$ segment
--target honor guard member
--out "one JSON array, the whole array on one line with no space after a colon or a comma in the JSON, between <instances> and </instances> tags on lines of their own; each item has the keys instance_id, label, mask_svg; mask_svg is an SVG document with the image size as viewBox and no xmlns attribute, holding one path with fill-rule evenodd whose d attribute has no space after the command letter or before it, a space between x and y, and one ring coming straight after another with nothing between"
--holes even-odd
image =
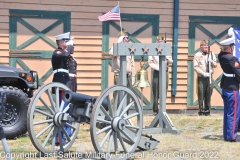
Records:
<instances>
[{"instance_id":1,"label":"honor guard member","mask_svg":"<svg viewBox=\"0 0 240 160\"><path fill-rule=\"evenodd\" d=\"M210 115L211 103L211 99L213 88L213 84L210 85L210 78L209 80L210 74L212 75L214 70L212 69L217 67L216 57L214 53L210 51L210 53L208 53L208 47L209 47L206 41L207 40L204 40L200 42L200 51L195 54L194 57L193 63L194 65L194 70L196 71L197 75L197 94L198 98L199 112L198 111L199 116L206 115L204 116L208 116ZM209 68L209 62L211 67ZM209 70L211 70L211 74L210 72Z\"/></svg>"},{"instance_id":2,"label":"honor guard member","mask_svg":"<svg viewBox=\"0 0 240 160\"><path fill-rule=\"evenodd\" d=\"M72 55L74 51L73 49L70 55L69 55L67 60L67 64L69 71L70 85L69 83L70 87L70 88L72 92L76 92L77 90L77 81L76 76L77 64L76 60ZM71 45L74 46L73 38L71 38L71 40L67 42L67 45Z\"/></svg>"},{"instance_id":3,"label":"honor guard member","mask_svg":"<svg viewBox=\"0 0 240 160\"><path fill-rule=\"evenodd\" d=\"M132 88L132 84L133 84L135 79L132 77L135 77L135 71L134 56L126 56L126 60L127 66L126 70L127 72L127 87ZM111 71L114 72L114 85L119 84L119 80L120 80L119 76L120 68L120 57L118 56L112 56L112 66ZM119 33L118 38L119 36L117 44L118 43L128 43L128 36L127 31L123 30L123 31ZM113 55L113 47L112 47L109 52L109 54Z\"/></svg>"},{"instance_id":4,"label":"honor guard member","mask_svg":"<svg viewBox=\"0 0 240 160\"><path fill-rule=\"evenodd\" d=\"M52 82L59 82L64 84L68 86L69 88L69 73L67 64L67 60L71 52L73 51L74 47L71 45L67 46L67 44L66 44L70 39L69 34L70 36L70 32L66 32L68 33L61 34L55 37L56 38L56 42L58 46L58 47L53 53L51 61L52 62L53 74L54 74Z\"/></svg>"},{"instance_id":5,"label":"honor guard member","mask_svg":"<svg viewBox=\"0 0 240 160\"><path fill-rule=\"evenodd\" d=\"M240 72L240 65L238 60L234 55L233 57L234 43L234 34L231 28L230 27L229 32L227 38L219 43L222 45L222 50L218 56L219 61L222 69L223 71L223 75L221 81L220 86L222 89L222 98L224 103L223 132L223 136L225 141L236 142L237 140L237 133L239 121L240 113L240 101L239 94Z\"/></svg>"},{"instance_id":6,"label":"honor guard member","mask_svg":"<svg viewBox=\"0 0 240 160\"><path fill-rule=\"evenodd\" d=\"M132 86L135 80L135 71L134 56L126 56L126 64L127 64L126 68L127 76L126 74L127 80L126 78L127 86L128 88L132 89ZM119 75L120 69L120 57L118 56L112 56L112 66L111 71L114 72L114 85L116 85L120 83L120 73ZM116 43L128 43L128 35L126 30L124 30L120 32L118 36L118 42ZM113 55L113 47L112 47L109 52L110 55ZM127 96L127 104L131 103L130 102L130 98L131 97ZM120 100L117 101L120 102ZM127 113L128 115L128 112Z\"/></svg>"},{"instance_id":7,"label":"honor guard member","mask_svg":"<svg viewBox=\"0 0 240 160\"><path fill-rule=\"evenodd\" d=\"M148 63L151 68L154 69L153 74L153 80L152 84L153 98L154 99L153 104L153 112L155 116L158 112L158 108L159 90L159 56L149 56L148 59ZM166 56L166 65L167 63L166 70L166 93L167 95L169 80L169 70L168 72L169 65L173 63L172 57L170 56ZM157 38L156 43L167 43L164 41L164 37L159 35Z\"/></svg>"},{"instance_id":8,"label":"honor guard member","mask_svg":"<svg viewBox=\"0 0 240 160\"><path fill-rule=\"evenodd\" d=\"M67 60L69 56L73 50L74 49L73 45L69 45L65 44L70 40L70 32L66 32L68 33L61 34L55 37L58 48L53 52L52 59L51 59L53 71L54 76L52 81L62 83L69 87L70 87L70 81L68 68L67 64ZM59 100L61 104L64 95L64 91L60 89L59 94ZM67 126L64 126L64 127L69 135L70 137L71 135L71 128ZM59 146L60 140L57 134L55 144ZM55 93L55 89L53 87L53 93ZM67 105L68 104L64 104L64 109ZM62 141L64 142L64 137L62 137Z\"/></svg>"}]
</instances>

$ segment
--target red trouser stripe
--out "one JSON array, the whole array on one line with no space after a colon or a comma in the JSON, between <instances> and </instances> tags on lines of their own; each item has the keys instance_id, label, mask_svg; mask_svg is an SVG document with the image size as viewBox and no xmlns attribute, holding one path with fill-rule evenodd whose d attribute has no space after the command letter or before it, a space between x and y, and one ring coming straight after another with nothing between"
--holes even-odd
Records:
<instances>
[{"instance_id":1,"label":"red trouser stripe","mask_svg":"<svg viewBox=\"0 0 240 160\"><path fill-rule=\"evenodd\" d=\"M233 107L234 111L233 119L234 117L233 122L232 126L233 124L232 129L232 139L234 140L235 139L234 135L234 131L236 130L235 126L236 128L235 123L236 125L236 118L237 104L237 98L236 91L233 91L234 95L234 109Z\"/></svg>"}]
</instances>

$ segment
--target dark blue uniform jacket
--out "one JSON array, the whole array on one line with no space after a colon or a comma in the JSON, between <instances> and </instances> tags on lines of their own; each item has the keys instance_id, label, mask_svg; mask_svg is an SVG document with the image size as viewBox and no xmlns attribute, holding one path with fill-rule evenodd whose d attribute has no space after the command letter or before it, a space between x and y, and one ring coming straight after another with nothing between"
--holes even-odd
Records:
<instances>
[{"instance_id":1,"label":"dark blue uniform jacket","mask_svg":"<svg viewBox=\"0 0 240 160\"><path fill-rule=\"evenodd\" d=\"M63 50L59 48L54 51L52 57L52 59L51 59L53 71L57 69L62 69L60 68L68 70L67 61L68 57L73 49L73 46L67 46L69 47L65 50ZM64 72L58 72L54 74L53 79L52 81L55 82L59 82L65 84L66 86L68 82L69 84L69 74Z\"/></svg>"},{"instance_id":2,"label":"dark blue uniform jacket","mask_svg":"<svg viewBox=\"0 0 240 160\"><path fill-rule=\"evenodd\" d=\"M218 54L218 60L219 58L220 65L224 73L229 74L234 74L234 77L228 77L223 74L221 81L220 86L222 89L231 90L239 90L240 76L240 65L238 59L230 53L228 52L220 52L219 56Z\"/></svg>"}]
</instances>

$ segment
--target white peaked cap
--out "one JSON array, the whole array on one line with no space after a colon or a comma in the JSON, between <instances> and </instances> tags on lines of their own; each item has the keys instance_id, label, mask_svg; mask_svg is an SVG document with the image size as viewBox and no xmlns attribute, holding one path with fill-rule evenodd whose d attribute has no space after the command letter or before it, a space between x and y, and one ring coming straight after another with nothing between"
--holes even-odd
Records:
<instances>
[{"instance_id":1,"label":"white peaked cap","mask_svg":"<svg viewBox=\"0 0 240 160\"><path fill-rule=\"evenodd\" d=\"M225 45L230 45L235 43L235 39L234 34L232 26L230 29L229 27L228 34L228 35L226 39L221 41L220 44L224 46Z\"/></svg>"},{"instance_id":2,"label":"white peaked cap","mask_svg":"<svg viewBox=\"0 0 240 160\"><path fill-rule=\"evenodd\" d=\"M234 36L230 36L232 37L228 36L227 39L224 40L219 43L222 45L230 45L235 43L235 39Z\"/></svg>"},{"instance_id":3,"label":"white peaked cap","mask_svg":"<svg viewBox=\"0 0 240 160\"><path fill-rule=\"evenodd\" d=\"M69 39L70 39L70 32L68 32L55 36L56 40Z\"/></svg>"},{"instance_id":4,"label":"white peaked cap","mask_svg":"<svg viewBox=\"0 0 240 160\"><path fill-rule=\"evenodd\" d=\"M125 36L121 36L118 38L118 42L116 43L121 43L123 41L124 37L127 37Z\"/></svg>"}]
</instances>

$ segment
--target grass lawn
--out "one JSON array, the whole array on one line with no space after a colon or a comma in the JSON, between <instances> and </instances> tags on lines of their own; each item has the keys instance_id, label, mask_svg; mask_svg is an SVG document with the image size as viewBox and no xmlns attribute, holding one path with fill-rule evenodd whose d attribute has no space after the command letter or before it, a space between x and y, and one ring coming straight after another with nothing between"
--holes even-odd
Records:
<instances>
[{"instance_id":1,"label":"grass lawn","mask_svg":"<svg viewBox=\"0 0 240 160\"><path fill-rule=\"evenodd\" d=\"M168 133L156 134L153 135L154 138L160 141L160 142L155 150L147 151L141 151L137 149L135 153L134 152L135 159L174 159L178 160L183 159L233 159L238 160L240 156L239 152L240 150L240 142L233 143L229 142L225 142L223 139L223 133L222 129L223 125L223 115L220 113L216 113L209 116L202 116L200 117L196 114L168 114L175 126L180 132L179 134L172 134ZM18 159L22 160L29 159L80 159L75 157L77 152L79 157L85 155L86 157L90 153L94 153L95 151L92 145L90 134L90 126L81 124L77 139L76 140L70 150L66 155L67 156L61 155L59 157L51 155L50 154L48 158L40 155L31 142L27 134L14 140L7 140L11 153L14 158L12 159ZM154 117L149 114L144 114L144 122L143 126L148 126ZM0 146L0 159L4 159L4 151L2 146ZM73 158L68 158L70 154Z\"/></svg>"}]
</instances>

